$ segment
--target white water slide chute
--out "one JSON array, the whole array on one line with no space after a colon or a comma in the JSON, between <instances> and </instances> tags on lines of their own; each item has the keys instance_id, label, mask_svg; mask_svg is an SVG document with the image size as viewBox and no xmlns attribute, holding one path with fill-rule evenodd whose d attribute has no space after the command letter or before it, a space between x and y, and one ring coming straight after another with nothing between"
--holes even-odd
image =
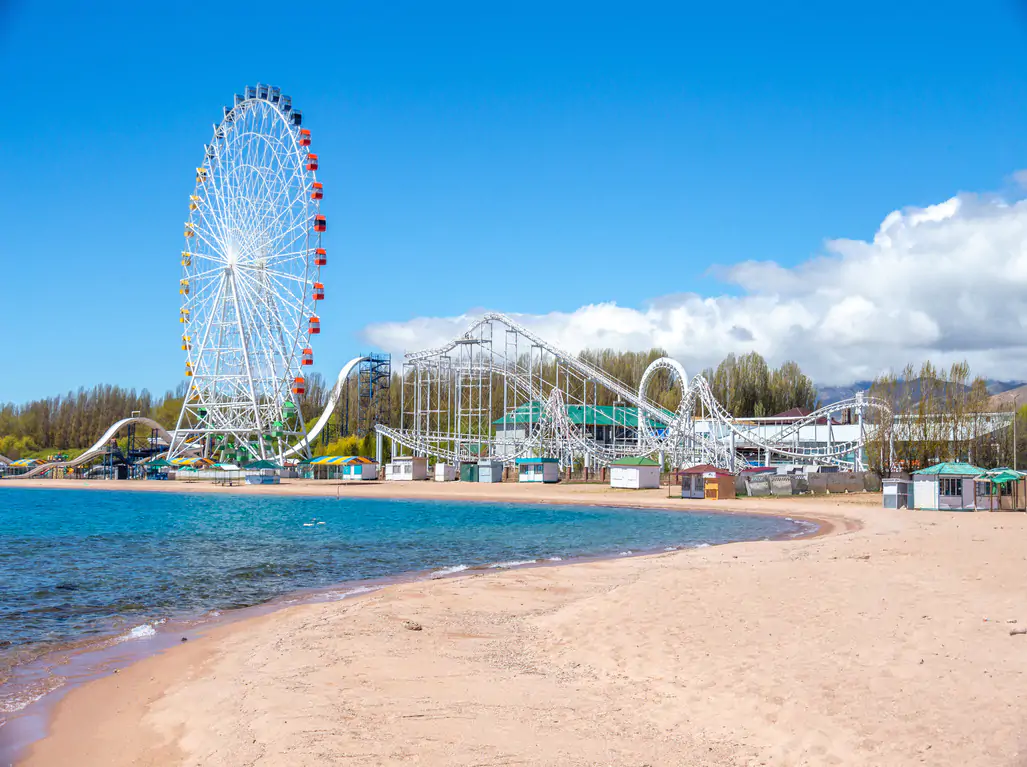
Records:
<instances>
[{"instance_id":1,"label":"white water slide chute","mask_svg":"<svg viewBox=\"0 0 1027 767\"><path fill-rule=\"evenodd\" d=\"M167 445L172 445L175 435L168 431L159 423L148 417L131 417L122 419L111 425L95 443L78 456L67 461L50 462L37 466L22 474L12 475L12 478L30 478L42 475L55 469L65 469L74 468L103 457L107 454L111 442L121 430L133 424L146 426L155 431L157 436ZM284 451L285 457L294 457L307 452L331 420L347 390L347 381L350 376L367 357L356 357L348 362L340 371L321 415L312 427L308 429L304 438ZM10 463L10 459L0 456L4 464ZM197 455L200 450L196 449L190 455Z\"/></svg>"},{"instance_id":2,"label":"white water slide chute","mask_svg":"<svg viewBox=\"0 0 1027 767\"><path fill-rule=\"evenodd\" d=\"M400 426L378 425L377 432L411 453L453 462L486 458L507 463L524 456L558 457L562 466L601 467L626 456L658 456L677 466L707 463L736 471L754 455L810 464L828 464L851 468L864 468L864 446L874 425L864 418L869 411L877 411L879 422L892 415L884 402L861 394L832 404L806 416L771 422L767 419L735 419L716 399L702 375L689 379L683 365L670 358L658 358L643 372L637 392L592 363L568 353L502 314L489 312L449 344L405 355ZM658 375L668 375L681 389L680 405L673 413L647 397L647 388ZM842 424L842 413L850 423Z\"/></svg>"},{"instance_id":3,"label":"white water slide chute","mask_svg":"<svg viewBox=\"0 0 1027 767\"><path fill-rule=\"evenodd\" d=\"M55 469L66 469L76 467L102 457L107 453L110 443L122 429L130 425L135 424L146 426L157 432L158 437L167 444L172 443L172 436L162 425L150 418L136 416L122 419L112 424L96 442L86 450L74 458L66 461L51 462L39 465L22 474L14 476L21 478L31 478Z\"/></svg>"},{"instance_id":4,"label":"white water slide chute","mask_svg":"<svg viewBox=\"0 0 1027 767\"><path fill-rule=\"evenodd\" d=\"M312 428L308 429L305 437L300 441L284 452L284 457L290 457L309 452L309 448L320 435L330 421L336 409L347 390L347 381L352 371L369 358L365 357L356 357L348 362L341 370L327 402L324 410Z\"/></svg>"}]
</instances>

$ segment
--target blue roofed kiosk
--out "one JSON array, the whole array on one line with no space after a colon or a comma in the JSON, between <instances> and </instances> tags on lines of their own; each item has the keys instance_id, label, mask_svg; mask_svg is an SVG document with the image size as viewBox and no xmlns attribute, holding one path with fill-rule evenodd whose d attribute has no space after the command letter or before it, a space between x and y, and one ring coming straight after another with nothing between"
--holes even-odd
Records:
<instances>
[{"instance_id":1,"label":"blue roofed kiosk","mask_svg":"<svg viewBox=\"0 0 1027 767\"><path fill-rule=\"evenodd\" d=\"M541 458L529 457L516 459L516 463L518 470L518 482L551 483L559 482L559 464L557 458Z\"/></svg>"}]
</instances>

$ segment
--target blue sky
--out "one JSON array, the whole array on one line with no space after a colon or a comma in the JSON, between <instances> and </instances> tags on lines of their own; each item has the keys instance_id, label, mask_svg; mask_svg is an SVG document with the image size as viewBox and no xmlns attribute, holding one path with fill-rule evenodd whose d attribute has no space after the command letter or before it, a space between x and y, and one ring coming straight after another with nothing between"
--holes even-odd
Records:
<instances>
[{"instance_id":1,"label":"blue sky","mask_svg":"<svg viewBox=\"0 0 1027 767\"><path fill-rule=\"evenodd\" d=\"M481 3L175 4L165 11L111 2L90 11L72 4L11 3L0 14L0 51L8 118L0 124L0 198L6 235L0 244L0 298L6 329L0 376L0 400L18 401L105 382L163 391L180 381L178 262L193 173L222 106L248 83L276 83L303 111L321 161L330 258L316 368L332 376L345 360L387 335L364 330L370 325L397 327L416 318L458 317L479 307L539 316L606 302L637 309L682 293L729 298L758 290L724 269L753 259L799 268L836 237L869 242L889 211L937 204L962 191L1021 197L1011 176L1027 164L1027 13L1016 3L865 2L811 14L808 3L665 4L523 3L502 12Z\"/></svg>"}]
</instances>

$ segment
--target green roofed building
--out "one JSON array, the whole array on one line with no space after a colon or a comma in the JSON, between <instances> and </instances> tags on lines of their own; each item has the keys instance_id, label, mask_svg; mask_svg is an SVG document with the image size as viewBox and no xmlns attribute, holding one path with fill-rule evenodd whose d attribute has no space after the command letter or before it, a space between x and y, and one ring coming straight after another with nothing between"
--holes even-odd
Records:
<instances>
[{"instance_id":1,"label":"green roofed building","mask_svg":"<svg viewBox=\"0 0 1027 767\"><path fill-rule=\"evenodd\" d=\"M638 439L639 417L638 409L634 406L594 405L566 405L565 409L569 420L587 436L604 446L637 444ZM496 433L496 441L501 446L508 444L512 447L523 441L542 419L543 409L541 402L530 402L511 410L493 422ZM666 422L647 417L646 421L651 429L659 433L675 416L668 411Z\"/></svg>"},{"instance_id":2,"label":"green roofed building","mask_svg":"<svg viewBox=\"0 0 1027 767\"><path fill-rule=\"evenodd\" d=\"M616 488L642 489L649 488L658 488L660 484L660 475L661 467L659 463L647 457L624 457L610 464L610 486Z\"/></svg>"}]
</instances>

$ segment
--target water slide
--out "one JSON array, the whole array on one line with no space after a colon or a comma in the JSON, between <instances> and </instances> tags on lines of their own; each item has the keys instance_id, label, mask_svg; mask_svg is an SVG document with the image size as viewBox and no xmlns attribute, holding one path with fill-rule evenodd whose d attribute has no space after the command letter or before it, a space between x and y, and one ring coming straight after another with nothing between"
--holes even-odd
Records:
<instances>
[{"instance_id":1,"label":"water slide","mask_svg":"<svg viewBox=\"0 0 1027 767\"><path fill-rule=\"evenodd\" d=\"M124 427L133 423L145 425L157 430L158 435L170 446L173 438L162 425L148 417L130 417L118 421L108 428L102 437L88 449L75 458L67 461L53 462L40 465L21 475L13 475L12 478L31 478L56 468L72 468L83 464L104 454L111 439ZM308 432L305 438L290 448L283 454L283 458L296 455L305 449L316 440L330 420L345 390L346 381L353 370L368 357L356 357L347 363L340 372L324 410L312 429ZM9 459L0 455L0 463L10 463Z\"/></svg>"},{"instance_id":2,"label":"water slide","mask_svg":"<svg viewBox=\"0 0 1027 767\"><path fill-rule=\"evenodd\" d=\"M368 357L356 357L347 363L340 372L324 410L312 429L308 432L306 437L283 453L283 458L296 455L305 449L316 440L328 423L345 390L346 381L354 368L364 361L368 360Z\"/></svg>"},{"instance_id":3,"label":"water slide","mask_svg":"<svg viewBox=\"0 0 1027 767\"><path fill-rule=\"evenodd\" d=\"M124 427L132 423L141 424L156 430L158 434L167 444L171 444L171 435L157 422L147 417L132 417L122 419L111 425L101 438L94 443L91 447L75 458L67 461L51 462L40 465L21 475L14 475L11 479L34 477L56 468L72 468L94 459L104 454L111 439Z\"/></svg>"}]
</instances>

